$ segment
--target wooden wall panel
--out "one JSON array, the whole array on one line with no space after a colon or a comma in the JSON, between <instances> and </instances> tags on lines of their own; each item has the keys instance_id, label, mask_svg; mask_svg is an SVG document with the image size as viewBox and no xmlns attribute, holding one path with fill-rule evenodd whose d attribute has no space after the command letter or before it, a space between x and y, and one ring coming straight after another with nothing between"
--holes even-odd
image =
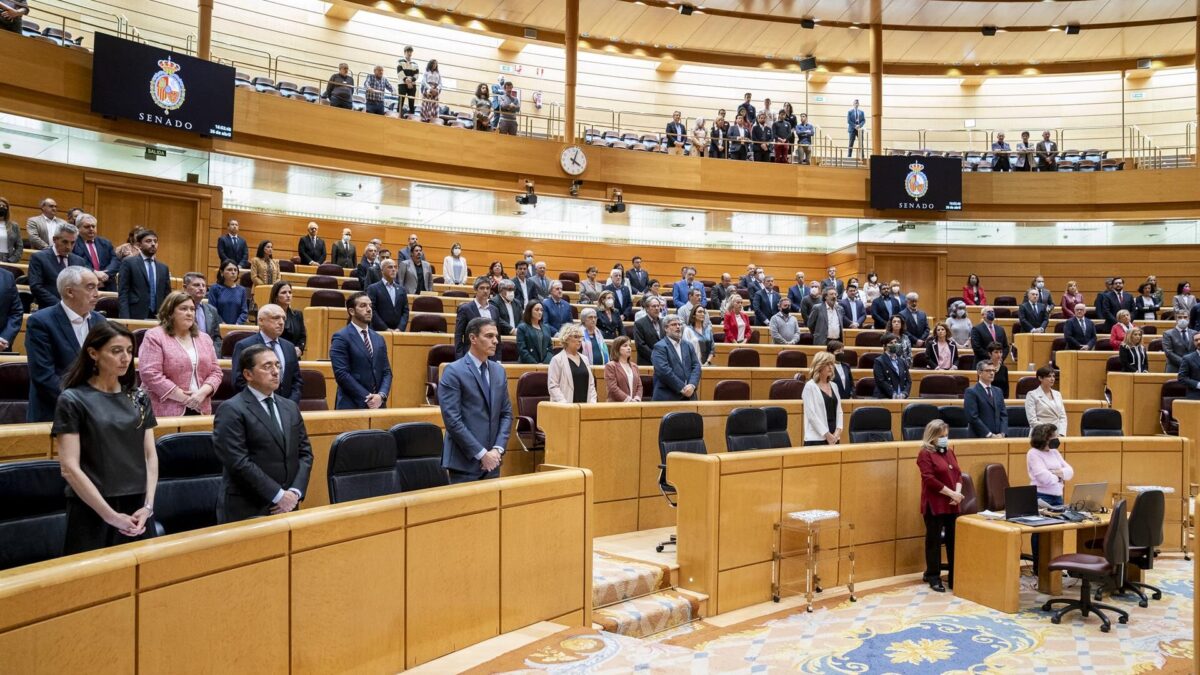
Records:
<instances>
[{"instance_id":1,"label":"wooden wall panel","mask_svg":"<svg viewBox=\"0 0 1200 675\"><path fill-rule=\"evenodd\" d=\"M87 608L0 634L0 655L4 655L3 668L5 672L45 675L74 672L120 675L136 672L135 599L128 597Z\"/></svg>"}]
</instances>

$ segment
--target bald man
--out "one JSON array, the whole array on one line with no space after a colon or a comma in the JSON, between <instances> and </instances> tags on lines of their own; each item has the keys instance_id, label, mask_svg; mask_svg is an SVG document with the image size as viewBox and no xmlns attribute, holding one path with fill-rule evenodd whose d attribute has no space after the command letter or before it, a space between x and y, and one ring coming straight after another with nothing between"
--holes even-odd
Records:
<instances>
[{"instance_id":1,"label":"bald man","mask_svg":"<svg viewBox=\"0 0 1200 675\"><path fill-rule=\"evenodd\" d=\"M285 312L279 305L267 304L259 309L257 315L259 332L236 342L232 356L232 364L240 363L241 354L246 349L254 345L265 345L275 353L281 365L277 394L299 404L303 387L297 352L293 344L282 337L286 318ZM241 370L236 370L234 386L236 391L242 391L247 385Z\"/></svg>"},{"instance_id":2,"label":"bald man","mask_svg":"<svg viewBox=\"0 0 1200 675\"><path fill-rule=\"evenodd\" d=\"M307 235L299 239L298 250L301 264L310 265L319 265L325 263L327 257L325 241L318 236L319 225L315 222L309 222L307 228Z\"/></svg>"}]
</instances>

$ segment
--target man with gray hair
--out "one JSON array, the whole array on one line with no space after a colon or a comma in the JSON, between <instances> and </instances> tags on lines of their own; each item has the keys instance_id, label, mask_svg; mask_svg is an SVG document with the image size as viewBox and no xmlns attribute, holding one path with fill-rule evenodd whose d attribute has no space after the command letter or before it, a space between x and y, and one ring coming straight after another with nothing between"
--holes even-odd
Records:
<instances>
[{"instance_id":1,"label":"man with gray hair","mask_svg":"<svg viewBox=\"0 0 1200 675\"><path fill-rule=\"evenodd\" d=\"M570 303L564 298L562 282L558 280L549 281L549 295L542 302L544 312L543 321L555 333L564 325L573 322L573 313Z\"/></svg>"},{"instance_id":2,"label":"man with gray hair","mask_svg":"<svg viewBox=\"0 0 1200 675\"><path fill-rule=\"evenodd\" d=\"M222 338L220 330L221 318L219 313L213 305L205 302L207 295L207 282L203 273L189 272L183 276L183 291L192 299L195 306L195 321L199 331L210 336L213 342L214 349L217 354L221 354Z\"/></svg>"},{"instance_id":3,"label":"man with gray hair","mask_svg":"<svg viewBox=\"0 0 1200 675\"><path fill-rule=\"evenodd\" d=\"M654 371L654 387L653 400L658 401L696 400L701 373L701 368L696 351L682 343L682 323L677 315L669 314L662 321L666 336L655 345L652 351L652 363Z\"/></svg>"},{"instance_id":4,"label":"man with gray hair","mask_svg":"<svg viewBox=\"0 0 1200 675\"><path fill-rule=\"evenodd\" d=\"M28 281L31 292L39 308L51 307L60 301L60 296L56 283L59 274L69 266L87 266L86 260L73 253L79 230L74 226L64 221L52 238L52 245L36 252L30 257L28 268Z\"/></svg>"},{"instance_id":5,"label":"man with gray hair","mask_svg":"<svg viewBox=\"0 0 1200 675\"><path fill-rule=\"evenodd\" d=\"M498 285L498 293L490 299L490 303L496 311L497 317L497 327L500 335L515 335L517 327L521 322L524 309L516 298L515 291L516 286L511 279L502 279Z\"/></svg>"},{"instance_id":6,"label":"man with gray hair","mask_svg":"<svg viewBox=\"0 0 1200 675\"><path fill-rule=\"evenodd\" d=\"M35 250L41 250L49 247L53 237L59 228L67 222L57 216L57 203L53 198L47 197L42 200L39 205L41 213L28 219L26 226L31 248Z\"/></svg>"},{"instance_id":7,"label":"man with gray hair","mask_svg":"<svg viewBox=\"0 0 1200 675\"><path fill-rule=\"evenodd\" d=\"M1000 389L992 385L997 373L997 367L992 361L983 361L977 364L977 384L968 388L964 397L964 409L969 425L975 438L1005 438L1008 428L1008 416L1003 394Z\"/></svg>"},{"instance_id":8,"label":"man with gray hair","mask_svg":"<svg viewBox=\"0 0 1200 675\"><path fill-rule=\"evenodd\" d=\"M662 300L656 296L652 296L644 300L645 315L634 322L634 337L637 354L637 363L641 366L647 366L652 365L652 350L664 336L664 330L661 321Z\"/></svg>"},{"instance_id":9,"label":"man with gray hair","mask_svg":"<svg viewBox=\"0 0 1200 675\"><path fill-rule=\"evenodd\" d=\"M276 355L280 362L279 386L275 393L296 403L300 402L303 387L298 358L293 344L282 337L287 313L279 305L267 304L259 308L257 316L258 333L236 342L232 356L232 363L239 365L243 351L255 345L264 345ZM246 388L246 381L240 368L235 371L234 389L239 392Z\"/></svg>"},{"instance_id":10,"label":"man with gray hair","mask_svg":"<svg viewBox=\"0 0 1200 675\"><path fill-rule=\"evenodd\" d=\"M56 283L61 302L46 306L27 317L25 342L30 380L27 422L45 422L53 420L58 396L61 392L61 376L75 360L90 329L107 319L93 310L99 298L99 283L95 274L85 266L73 264L57 275Z\"/></svg>"},{"instance_id":11,"label":"man with gray hair","mask_svg":"<svg viewBox=\"0 0 1200 675\"><path fill-rule=\"evenodd\" d=\"M364 83L365 95L365 109L367 113L381 115L385 114L385 96L393 94L394 90L391 84L385 76L381 65L376 65L372 73L368 75Z\"/></svg>"},{"instance_id":12,"label":"man with gray hair","mask_svg":"<svg viewBox=\"0 0 1200 675\"><path fill-rule=\"evenodd\" d=\"M96 216L82 212L76 219L75 223L79 234L73 252L85 260L87 266L95 272L103 290L115 292L117 271L120 262L110 241L103 237L98 236L98 226Z\"/></svg>"},{"instance_id":13,"label":"man with gray hair","mask_svg":"<svg viewBox=\"0 0 1200 675\"><path fill-rule=\"evenodd\" d=\"M905 295L906 305L899 313L904 322L905 332L914 348L923 348L930 335L930 331L926 313L918 309L919 295L914 292L910 292Z\"/></svg>"},{"instance_id":14,"label":"man with gray hair","mask_svg":"<svg viewBox=\"0 0 1200 675\"><path fill-rule=\"evenodd\" d=\"M372 302L373 310L372 327L376 332L391 331L405 331L409 320L409 303L406 289L401 285L397 276L398 264L393 258L380 262L381 279L365 289Z\"/></svg>"}]
</instances>

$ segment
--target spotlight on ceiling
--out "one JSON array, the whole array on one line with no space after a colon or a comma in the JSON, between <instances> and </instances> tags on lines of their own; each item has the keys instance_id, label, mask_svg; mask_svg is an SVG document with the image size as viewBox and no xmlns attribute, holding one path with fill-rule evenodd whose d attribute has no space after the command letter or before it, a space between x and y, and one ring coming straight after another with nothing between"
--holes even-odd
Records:
<instances>
[{"instance_id":1,"label":"spotlight on ceiling","mask_svg":"<svg viewBox=\"0 0 1200 675\"><path fill-rule=\"evenodd\" d=\"M534 191L534 182L526 180L525 184L526 193L522 195L515 195L515 201L516 203L523 206L537 206L538 198Z\"/></svg>"},{"instance_id":2,"label":"spotlight on ceiling","mask_svg":"<svg viewBox=\"0 0 1200 675\"><path fill-rule=\"evenodd\" d=\"M621 189L617 188L613 190L613 203L605 205L605 211L610 214L617 213L624 213L626 209Z\"/></svg>"},{"instance_id":3,"label":"spotlight on ceiling","mask_svg":"<svg viewBox=\"0 0 1200 675\"><path fill-rule=\"evenodd\" d=\"M1079 24L1069 24L1066 28L1066 34L1071 35L1076 35L1080 34L1081 29Z\"/></svg>"},{"instance_id":4,"label":"spotlight on ceiling","mask_svg":"<svg viewBox=\"0 0 1200 675\"><path fill-rule=\"evenodd\" d=\"M681 15L688 16L692 15L696 8L692 5L686 4L682 4L678 6L678 10Z\"/></svg>"},{"instance_id":5,"label":"spotlight on ceiling","mask_svg":"<svg viewBox=\"0 0 1200 675\"><path fill-rule=\"evenodd\" d=\"M981 30L983 36L995 36L997 33L997 28L994 26L983 26Z\"/></svg>"},{"instance_id":6,"label":"spotlight on ceiling","mask_svg":"<svg viewBox=\"0 0 1200 675\"><path fill-rule=\"evenodd\" d=\"M816 23L814 19L810 18L801 18L800 24L803 29L814 29Z\"/></svg>"}]
</instances>

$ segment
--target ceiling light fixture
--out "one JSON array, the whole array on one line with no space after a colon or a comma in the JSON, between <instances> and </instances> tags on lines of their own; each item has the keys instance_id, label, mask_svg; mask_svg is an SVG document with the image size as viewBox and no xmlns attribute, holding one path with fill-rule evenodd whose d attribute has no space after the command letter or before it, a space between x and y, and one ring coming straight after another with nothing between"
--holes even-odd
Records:
<instances>
[{"instance_id":1,"label":"ceiling light fixture","mask_svg":"<svg viewBox=\"0 0 1200 675\"><path fill-rule=\"evenodd\" d=\"M687 4L681 4L678 8L678 13L684 16L689 16L693 14L696 8L694 6Z\"/></svg>"},{"instance_id":2,"label":"ceiling light fixture","mask_svg":"<svg viewBox=\"0 0 1200 675\"><path fill-rule=\"evenodd\" d=\"M997 27L993 26L983 26L981 29L982 35L987 36L995 36L998 31Z\"/></svg>"},{"instance_id":3,"label":"ceiling light fixture","mask_svg":"<svg viewBox=\"0 0 1200 675\"><path fill-rule=\"evenodd\" d=\"M1066 34L1071 35L1079 35L1081 28L1079 24L1069 24L1066 28Z\"/></svg>"},{"instance_id":4,"label":"ceiling light fixture","mask_svg":"<svg viewBox=\"0 0 1200 675\"><path fill-rule=\"evenodd\" d=\"M811 18L801 18L800 24L803 29L814 29L816 21Z\"/></svg>"}]
</instances>

